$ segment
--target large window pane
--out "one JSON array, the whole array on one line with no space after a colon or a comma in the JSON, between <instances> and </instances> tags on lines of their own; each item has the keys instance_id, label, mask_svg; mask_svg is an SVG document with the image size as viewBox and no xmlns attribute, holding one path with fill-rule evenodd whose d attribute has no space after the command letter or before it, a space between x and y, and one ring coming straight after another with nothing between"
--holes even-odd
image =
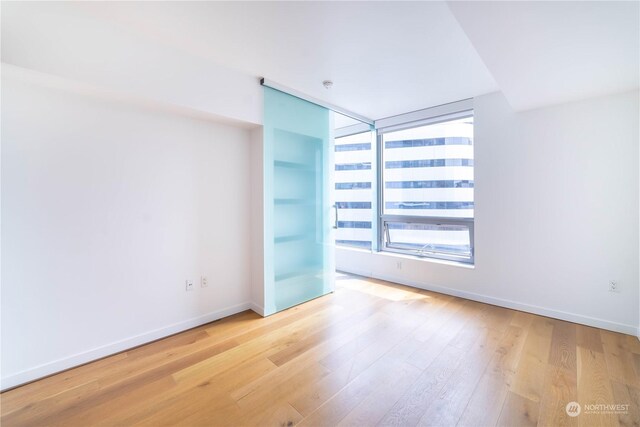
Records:
<instances>
[{"instance_id":1,"label":"large window pane","mask_svg":"<svg viewBox=\"0 0 640 427\"><path fill-rule=\"evenodd\" d=\"M335 185L334 198L338 217L336 235L336 244L366 249L371 249L372 235L372 217L373 184L374 180L372 164L374 149L372 142L371 131L343 137L335 138Z\"/></svg>"},{"instance_id":2,"label":"large window pane","mask_svg":"<svg viewBox=\"0 0 640 427\"><path fill-rule=\"evenodd\" d=\"M383 134L383 201L383 213L389 215L399 215L473 218L474 197L473 192L473 117L460 119Z\"/></svg>"},{"instance_id":3,"label":"large window pane","mask_svg":"<svg viewBox=\"0 0 640 427\"><path fill-rule=\"evenodd\" d=\"M383 249L420 256L440 258L472 263L474 259L473 236L474 195L473 124L473 117L470 112L469 117L456 119L395 131L382 132L382 195L383 199L381 228Z\"/></svg>"}]
</instances>

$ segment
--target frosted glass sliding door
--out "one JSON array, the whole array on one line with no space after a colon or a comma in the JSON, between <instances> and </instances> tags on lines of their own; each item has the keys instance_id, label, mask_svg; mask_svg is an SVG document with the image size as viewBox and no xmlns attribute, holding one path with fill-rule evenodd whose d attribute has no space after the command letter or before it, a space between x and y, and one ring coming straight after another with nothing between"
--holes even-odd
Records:
<instances>
[{"instance_id":1,"label":"frosted glass sliding door","mask_svg":"<svg viewBox=\"0 0 640 427\"><path fill-rule=\"evenodd\" d=\"M328 109L273 89L264 87L264 228L265 316L333 291L334 263L333 230L335 219L331 199L331 168L333 164L333 147L331 113Z\"/></svg>"}]
</instances>

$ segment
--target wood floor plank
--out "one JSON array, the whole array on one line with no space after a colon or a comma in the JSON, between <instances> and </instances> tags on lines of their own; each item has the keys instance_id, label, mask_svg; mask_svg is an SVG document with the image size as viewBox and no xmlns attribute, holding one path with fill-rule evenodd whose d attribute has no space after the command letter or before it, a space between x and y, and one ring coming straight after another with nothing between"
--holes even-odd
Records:
<instances>
[{"instance_id":1,"label":"wood floor plank","mask_svg":"<svg viewBox=\"0 0 640 427\"><path fill-rule=\"evenodd\" d=\"M569 368L553 364L549 364L545 373L544 392L540 405L538 425L541 426L557 427L566 426L578 426L578 420L574 417L570 417L566 411L566 405L570 402L574 402L578 401L577 388L577 367Z\"/></svg>"},{"instance_id":2,"label":"wood floor plank","mask_svg":"<svg viewBox=\"0 0 640 427\"><path fill-rule=\"evenodd\" d=\"M628 421L625 425L631 427L636 427L640 426L640 389L631 386L627 386L627 390L629 397L629 414ZM621 420L620 424L623 425ZM623 401L622 403L627 403Z\"/></svg>"},{"instance_id":3,"label":"wood floor plank","mask_svg":"<svg viewBox=\"0 0 640 427\"><path fill-rule=\"evenodd\" d=\"M633 365L636 375L636 377L640 377L640 354L633 353L632 355Z\"/></svg>"},{"instance_id":4,"label":"wood floor plank","mask_svg":"<svg viewBox=\"0 0 640 427\"><path fill-rule=\"evenodd\" d=\"M377 425L385 415L415 381L421 371L412 365L404 363L395 372L393 376L387 384L376 385L372 393L355 406L338 424L340 426L347 426L356 427Z\"/></svg>"},{"instance_id":5,"label":"wood floor plank","mask_svg":"<svg viewBox=\"0 0 640 427\"><path fill-rule=\"evenodd\" d=\"M378 301L360 309L350 315L346 315L336 321L328 322L327 327L323 327L313 334L309 334L301 340L294 344L276 353L270 355L269 358L275 365L280 366L289 361L317 346L331 337L343 331L350 326L356 324L377 313L378 311L385 303L384 301Z\"/></svg>"},{"instance_id":6,"label":"wood floor plank","mask_svg":"<svg viewBox=\"0 0 640 427\"><path fill-rule=\"evenodd\" d=\"M539 406L538 402L529 399L513 392L508 392L508 394L501 411L500 417L497 423L498 426L510 427L519 426L517 427L537 426L539 414Z\"/></svg>"},{"instance_id":7,"label":"wood floor plank","mask_svg":"<svg viewBox=\"0 0 640 427\"><path fill-rule=\"evenodd\" d=\"M447 345L454 340L457 334L478 314L479 310L477 306L461 301L454 301L446 312L442 312L442 317L428 320L429 338L411 356L407 357L406 361L421 369L426 369L438 356ZM419 332L418 339L425 339L427 327L423 326Z\"/></svg>"},{"instance_id":8,"label":"wood floor plank","mask_svg":"<svg viewBox=\"0 0 640 427\"><path fill-rule=\"evenodd\" d=\"M53 375L3 393L0 396L2 404L2 412L3 416L8 414L34 402L50 398L88 383L95 382L98 377L92 372L99 372L103 369L111 364L117 364L127 358L127 354L123 352L76 368Z\"/></svg>"},{"instance_id":9,"label":"wood floor plank","mask_svg":"<svg viewBox=\"0 0 640 427\"><path fill-rule=\"evenodd\" d=\"M277 406L283 402L287 402L288 397L297 390L326 376L330 372L322 365L317 363L310 366L305 366L302 370L292 366L290 367L294 369L286 370L287 367L280 367L274 372L278 373L282 373L281 378L268 378L259 381L261 387L253 390L250 394L244 396L235 402L241 407L251 419L260 419L262 414ZM272 382L276 383L275 387L271 387ZM292 406L298 414L297 409Z\"/></svg>"},{"instance_id":10,"label":"wood floor plank","mask_svg":"<svg viewBox=\"0 0 640 427\"><path fill-rule=\"evenodd\" d=\"M510 322L510 325L522 328L522 329L527 330L535 317L537 317L533 314L520 311L514 311L513 316Z\"/></svg>"},{"instance_id":11,"label":"wood floor plank","mask_svg":"<svg viewBox=\"0 0 640 427\"><path fill-rule=\"evenodd\" d=\"M384 320L378 324L376 328L372 328L362 335L338 348L326 355L320 362L332 371L343 365L348 361L352 360L360 353L374 346L379 346L381 342L384 348L388 345L384 343L394 342L398 340L400 336L405 336L415 325L416 319L395 319L383 314Z\"/></svg>"},{"instance_id":12,"label":"wood floor plank","mask_svg":"<svg viewBox=\"0 0 640 427\"><path fill-rule=\"evenodd\" d=\"M259 381L269 385L261 391L254 391L248 396L243 396L238 402L240 406L254 409L275 400L289 398L293 405L301 414L306 415L323 402L319 399L305 400L304 392L300 394L299 390L309 389L315 389L315 383L325 380L325 373L322 369L318 370L311 367L304 367L304 375L292 375L287 372L284 381L272 378L264 378ZM355 377L394 347L414 328L418 325L419 321L411 317L395 320L385 317L390 323L383 323L377 328L370 331L378 336L376 340L368 339L364 340L370 345L365 346L360 352L353 353L348 370L348 375L342 377L345 384ZM329 384L339 384L336 380L336 375L341 377L346 370L344 369L332 373L333 377L323 382ZM276 375L290 368L286 364L281 367ZM363 340L361 336L351 342L359 342ZM321 362L326 366L327 362L325 357ZM321 354L322 352L315 349L314 354ZM273 393L274 384L277 392ZM394 302L386 305L395 305ZM344 351L344 346L339 348ZM410 345L412 341L406 341ZM314 397L319 395L314 393Z\"/></svg>"},{"instance_id":13,"label":"wood floor plank","mask_svg":"<svg viewBox=\"0 0 640 427\"><path fill-rule=\"evenodd\" d=\"M501 333L507 329L514 317L515 311L493 305L480 304L484 307L479 317L476 321L479 325L489 329L493 329Z\"/></svg>"},{"instance_id":14,"label":"wood floor plank","mask_svg":"<svg viewBox=\"0 0 640 427\"><path fill-rule=\"evenodd\" d=\"M156 381L123 391L112 399L104 402L93 405L83 405L78 407L77 410L60 413L49 414L42 422L47 425L74 426L84 426L96 424L105 425L117 425L112 421L119 417L127 417L130 413L132 407L137 407L142 405L146 402L153 400L156 396L173 388L176 383L169 377L162 377Z\"/></svg>"},{"instance_id":15,"label":"wood floor plank","mask_svg":"<svg viewBox=\"0 0 640 427\"><path fill-rule=\"evenodd\" d=\"M458 366L464 354L464 350L454 346L447 346L438 356L429 367L427 367L412 386L406 391L389 411L381 421L379 425L392 426L397 426L416 425L419 421L428 407L429 403L435 398L447 382Z\"/></svg>"},{"instance_id":16,"label":"wood floor plank","mask_svg":"<svg viewBox=\"0 0 640 427\"><path fill-rule=\"evenodd\" d=\"M549 357L550 350L554 325L550 319L540 317L536 317L532 322L529 329L526 342L524 347L514 376L510 386L510 391L535 402L540 402L544 391L544 378Z\"/></svg>"},{"instance_id":17,"label":"wood floor plank","mask_svg":"<svg viewBox=\"0 0 640 427\"><path fill-rule=\"evenodd\" d=\"M340 274L336 292L265 318L248 311L93 362L0 394L0 422L3 426L50 426L78 427L97 426L292 426L297 424L318 426L429 425L489 426L493 425L588 426L640 426L640 341L634 337L382 281ZM583 412L575 418L568 417L564 408L571 399L581 404ZM629 405L626 413L602 410L613 404Z\"/></svg>"},{"instance_id":18,"label":"wood floor plank","mask_svg":"<svg viewBox=\"0 0 640 427\"><path fill-rule=\"evenodd\" d=\"M576 324L577 329L576 344L577 345L583 348L602 353L604 353L599 329L583 325Z\"/></svg>"},{"instance_id":19,"label":"wood floor plank","mask_svg":"<svg viewBox=\"0 0 640 427\"><path fill-rule=\"evenodd\" d=\"M630 351L635 354L640 354L640 340L638 337L631 335L624 335L626 343L625 348L626 348Z\"/></svg>"},{"instance_id":20,"label":"wood floor plank","mask_svg":"<svg viewBox=\"0 0 640 427\"><path fill-rule=\"evenodd\" d=\"M563 368L571 372L575 372L576 368L576 325L568 322L552 319L553 329L548 360L548 363L554 366Z\"/></svg>"},{"instance_id":21,"label":"wood floor plank","mask_svg":"<svg viewBox=\"0 0 640 427\"><path fill-rule=\"evenodd\" d=\"M496 322L496 328L482 328L474 333L479 337L470 348L462 347L465 353L459 365L437 396L428 406L428 408L419 421L417 425L426 426L455 426L461 417L477 386L498 345L503 333Z\"/></svg>"},{"instance_id":22,"label":"wood floor plank","mask_svg":"<svg viewBox=\"0 0 640 427\"><path fill-rule=\"evenodd\" d=\"M138 365L140 370L148 369L150 364L154 363L154 359L161 360L163 364L173 355L180 358L181 347L188 347L187 342L193 343L205 337L201 332L206 331L207 325L159 340L147 345L142 346L104 358L94 362L77 367L32 383L27 387L21 387L3 395L2 402L8 413L27 400L51 397L51 390L71 389L83 384L98 380L105 384L105 377L111 381L117 381L117 374L124 371L124 377L135 373L136 365L128 362L133 360L144 359ZM211 323L209 327L215 325L216 330L222 331L243 321L254 321L261 317L251 311L246 311ZM200 347L187 350L194 352L206 348L217 341L209 341ZM193 335L201 337L194 340ZM126 359L127 363L120 363Z\"/></svg>"},{"instance_id":23,"label":"wood floor plank","mask_svg":"<svg viewBox=\"0 0 640 427\"><path fill-rule=\"evenodd\" d=\"M527 335L528 327L534 317L524 318L515 323L523 326L521 327L510 324L501 339L499 344L472 395L457 423L460 426L473 426L478 425L487 426L496 424L507 396L511 382L516 370Z\"/></svg>"},{"instance_id":24,"label":"wood floor plank","mask_svg":"<svg viewBox=\"0 0 640 427\"><path fill-rule=\"evenodd\" d=\"M243 425L273 426L284 427L290 427L299 424L303 418L289 403L283 403L278 405L274 405L265 409L264 411L253 413L251 416L243 415L242 420Z\"/></svg>"},{"instance_id":25,"label":"wood floor plank","mask_svg":"<svg viewBox=\"0 0 640 427\"><path fill-rule=\"evenodd\" d=\"M51 418L50 414L55 411L60 407L67 407L73 405L85 395L98 390L100 386L96 380L68 389L63 389L60 393L40 399L28 405L4 414L2 419L3 423L19 425L36 424Z\"/></svg>"},{"instance_id":26,"label":"wood floor plank","mask_svg":"<svg viewBox=\"0 0 640 427\"><path fill-rule=\"evenodd\" d=\"M252 358L230 369L207 378L189 378L179 382L174 381L173 377L168 377L175 385L167 389L154 391L144 398L125 394L120 397L136 402L136 406L142 406L139 410L133 411L129 410L126 405L114 408L109 414L99 418L107 425L130 425L150 417L154 413L159 411L173 404L178 404L192 389L201 389L213 394L220 392L227 397L231 391L260 377L272 370L277 368L270 360L262 358Z\"/></svg>"},{"instance_id":27,"label":"wood floor plank","mask_svg":"<svg viewBox=\"0 0 640 427\"><path fill-rule=\"evenodd\" d=\"M173 375L179 381L189 376L196 377L204 375L209 375L213 372L220 372L229 368L245 359L248 354L271 354L287 347L307 334L311 329L321 327L324 321L331 318L331 314L344 310L339 307L328 307L305 318L299 319L267 334L257 336L216 357L212 357L186 367Z\"/></svg>"},{"instance_id":28,"label":"wood floor plank","mask_svg":"<svg viewBox=\"0 0 640 427\"><path fill-rule=\"evenodd\" d=\"M578 347L577 369L578 391L578 398L577 402L584 408L578 417L578 422L580 426L618 426L618 418L610 414L594 413L587 413L587 405L596 404L609 404L614 403L613 392L605 358L602 353Z\"/></svg>"},{"instance_id":29,"label":"wood floor plank","mask_svg":"<svg viewBox=\"0 0 640 427\"><path fill-rule=\"evenodd\" d=\"M614 380L611 381L614 400L610 403L622 405L628 405L628 409L620 409L616 415L618 419L618 422L621 427L640 427L640 407L638 404L638 399L640 399L640 394L639 390Z\"/></svg>"},{"instance_id":30,"label":"wood floor plank","mask_svg":"<svg viewBox=\"0 0 640 427\"><path fill-rule=\"evenodd\" d=\"M325 358L321 363L333 371L324 378L302 389L292 396L290 402L302 414L307 416L325 403L384 355L389 353L400 359L415 347L416 341L409 338L413 323L397 323L385 316L385 320L377 327L353 342L358 344L356 348L351 345L344 346L335 350L332 355L338 353L340 357Z\"/></svg>"},{"instance_id":31,"label":"wood floor plank","mask_svg":"<svg viewBox=\"0 0 640 427\"><path fill-rule=\"evenodd\" d=\"M409 373L416 371L416 368L410 366L403 362L390 359L382 359L365 370L365 372L358 376L338 393L302 421L300 425L305 426L335 426L345 417L358 405L364 400L384 385L390 383L399 376L405 376Z\"/></svg>"},{"instance_id":32,"label":"wood floor plank","mask_svg":"<svg viewBox=\"0 0 640 427\"><path fill-rule=\"evenodd\" d=\"M628 342L625 335L618 333L607 331L601 331L601 335L604 351L605 358L610 377L615 380L640 389L640 377L637 376L634 366L633 354L630 350Z\"/></svg>"},{"instance_id":33,"label":"wood floor plank","mask_svg":"<svg viewBox=\"0 0 640 427\"><path fill-rule=\"evenodd\" d=\"M130 390L134 382L138 387L148 382L152 382L163 374L191 364L195 361L202 360L225 351L227 349L236 345L235 341L229 340L215 344L209 342L196 346L177 345L169 350L164 349L164 340L173 340L178 336L173 336L161 341L153 342L153 346L159 345L161 349L157 352L150 352L148 357L137 357L129 358L129 352L114 356L116 362L126 360L127 363L108 363L99 370L88 371L82 372L84 366L77 369L82 370L79 374L73 372L63 373L65 382L67 379L76 380L80 378L85 380L96 381L100 384L100 390L92 398L94 402L98 395L102 395L105 400L117 390ZM97 361L98 365L104 361Z\"/></svg>"},{"instance_id":34,"label":"wood floor plank","mask_svg":"<svg viewBox=\"0 0 640 427\"><path fill-rule=\"evenodd\" d=\"M503 404L508 394L509 388L501 376L493 373L485 373L481 378L473 392L471 397L467 404L456 425L461 427L484 426L494 426L499 418Z\"/></svg>"},{"instance_id":35,"label":"wood floor plank","mask_svg":"<svg viewBox=\"0 0 640 427\"><path fill-rule=\"evenodd\" d=\"M233 420L239 420L242 415L242 411L237 406L233 399L221 393L212 393L197 388L185 393L183 399L177 399L154 412L149 414L143 419L133 423L129 420L125 421L125 425L148 426L147 427L181 425L187 419L203 411L215 415L216 422L223 424L232 424Z\"/></svg>"},{"instance_id":36,"label":"wood floor plank","mask_svg":"<svg viewBox=\"0 0 640 427\"><path fill-rule=\"evenodd\" d=\"M331 370L321 362L330 354L351 342L361 340L363 336L369 336L373 331L379 335L386 329L384 321L385 316L377 314L351 328L346 328L331 339L314 348L314 351L306 353L302 356L279 367L274 371L232 392L232 396L239 401L251 395L262 395L290 380L296 381L295 376L298 372L310 368L315 369L317 376L309 378L319 381ZM249 403L254 397L244 401ZM296 407L297 411L301 409Z\"/></svg>"},{"instance_id":37,"label":"wood floor plank","mask_svg":"<svg viewBox=\"0 0 640 427\"><path fill-rule=\"evenodd\" d=\"M85 412L98 405L102 405L112 401L120 395L157 381L185 367L206 359L214 355L220 354L237 345L233 342L224 342L182 359L174 360L164 365L154 366L149 369L130 376L119 382L112 382L98 388L92 393L85 396L81 399L59 404L46 413L42 413L34 417L35 423L42 423L46 420L61 420L75 416L79 413ZM13 423L13 418L19 415L22 411L18 411L9 415L3 422ZM29 407L25 411L31 412Z\"/></svg>"},{"instance_id":38,"label":"wood floor plank","mask_svg":"<svg viewBox=\"0 0 640 427\"><path fill-rule=\"evenodd\" d=\"M162 352L175 352L177 348L191 346L197 342L211 337L204 328L196 328L155 342L153 346L141 346L132 350L127 351L126 355L129 360L141 359L147 357L152 357Z\"/></svg>"},{"instance_id":39,"label":"wood floor plank","mask_svg":"<svg viewBox=\"0 0 640 427\"><path fill-rule=\"evenodd\" d=\"M459 298L452 298L433 306L433 309L426 313L427 317L427 322L421 327L414 332L414 337L423 342L428 342L433 335L439 332L441 327L447 324L449 320L455 318L458 313L463 309L468 302Z\"/></svg>"}]
</instances>

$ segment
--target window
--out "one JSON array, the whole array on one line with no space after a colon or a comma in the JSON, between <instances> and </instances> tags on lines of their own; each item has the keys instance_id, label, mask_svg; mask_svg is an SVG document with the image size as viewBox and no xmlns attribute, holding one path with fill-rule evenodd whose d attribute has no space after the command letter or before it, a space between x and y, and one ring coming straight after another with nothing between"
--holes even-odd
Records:
<instances>
[{"instance_id":1,"label":"window","mask_svg":"<svg viewBox=\"0 0 640 427\"><path fill-rule=\"evenodd\" d=\"M372 207L373 195L372 182L375 182L372 167L373 156L371 131L335 138L335 189L334 194L337 219L336 241L337 245L368 249L372 249L372 230L373 216Z\"/></svg>"},{"instance_id":2,"label":"window","mask_svg":"<svg viewBox=\"0 0 640 427\"><path fill-rule=\"evenodd\" d=\"M428 123L411 126L397 126L379 129L382 174L380 184L381 191L380 242L381 250L473 263L474 186L473 137L473 115L471 110L465 113L457 113L447 121L441 117Z\"/></svg>"}]
</instances>

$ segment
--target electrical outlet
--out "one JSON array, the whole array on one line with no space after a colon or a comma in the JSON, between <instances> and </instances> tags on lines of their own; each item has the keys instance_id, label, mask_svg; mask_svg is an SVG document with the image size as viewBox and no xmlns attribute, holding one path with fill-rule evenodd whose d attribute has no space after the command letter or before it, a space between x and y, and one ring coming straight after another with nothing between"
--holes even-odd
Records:
<instances>
[{"instance_id":1,"label":"electrical outlet","mask_svg":"<svg viewBox=\"0 0 640 427\"><path fill-rule=\"evenodd\" d=\"M185 287L186 291L193 291L194 289L194 284L192 280L186 280L185 283L186 286Z\"/></svg>"},{"instance_id":2,"label":"electrical outlet","mask_svg":"<svg viewBox=\"0 0 640 427\"><path fill-rule=\"evenodd\" d=\"M208 280L206 276L201 276L201 288L205 288L208 287Z\"/></svg>"},{"instance_id":3,"label":"electrical outlet","mask_svg":"<svg viewBox=\"0 0 640 427\"><path fill-rule=\"evenodd\" d=\"M618 282L611 280L609 283L609 291L612 292L619 293L620 291L619 285Z\"/></svg>"},{"instance_id":4,"label":"electrical outlet","mask_svg":"<svg viewBox=\"0 0 640 427\"><path fill-rule=\"evenodd\" d=\"M397 261L396 263L397 269L401 270L402 268L402 261Z\"/></svg>"}]
</instances>

